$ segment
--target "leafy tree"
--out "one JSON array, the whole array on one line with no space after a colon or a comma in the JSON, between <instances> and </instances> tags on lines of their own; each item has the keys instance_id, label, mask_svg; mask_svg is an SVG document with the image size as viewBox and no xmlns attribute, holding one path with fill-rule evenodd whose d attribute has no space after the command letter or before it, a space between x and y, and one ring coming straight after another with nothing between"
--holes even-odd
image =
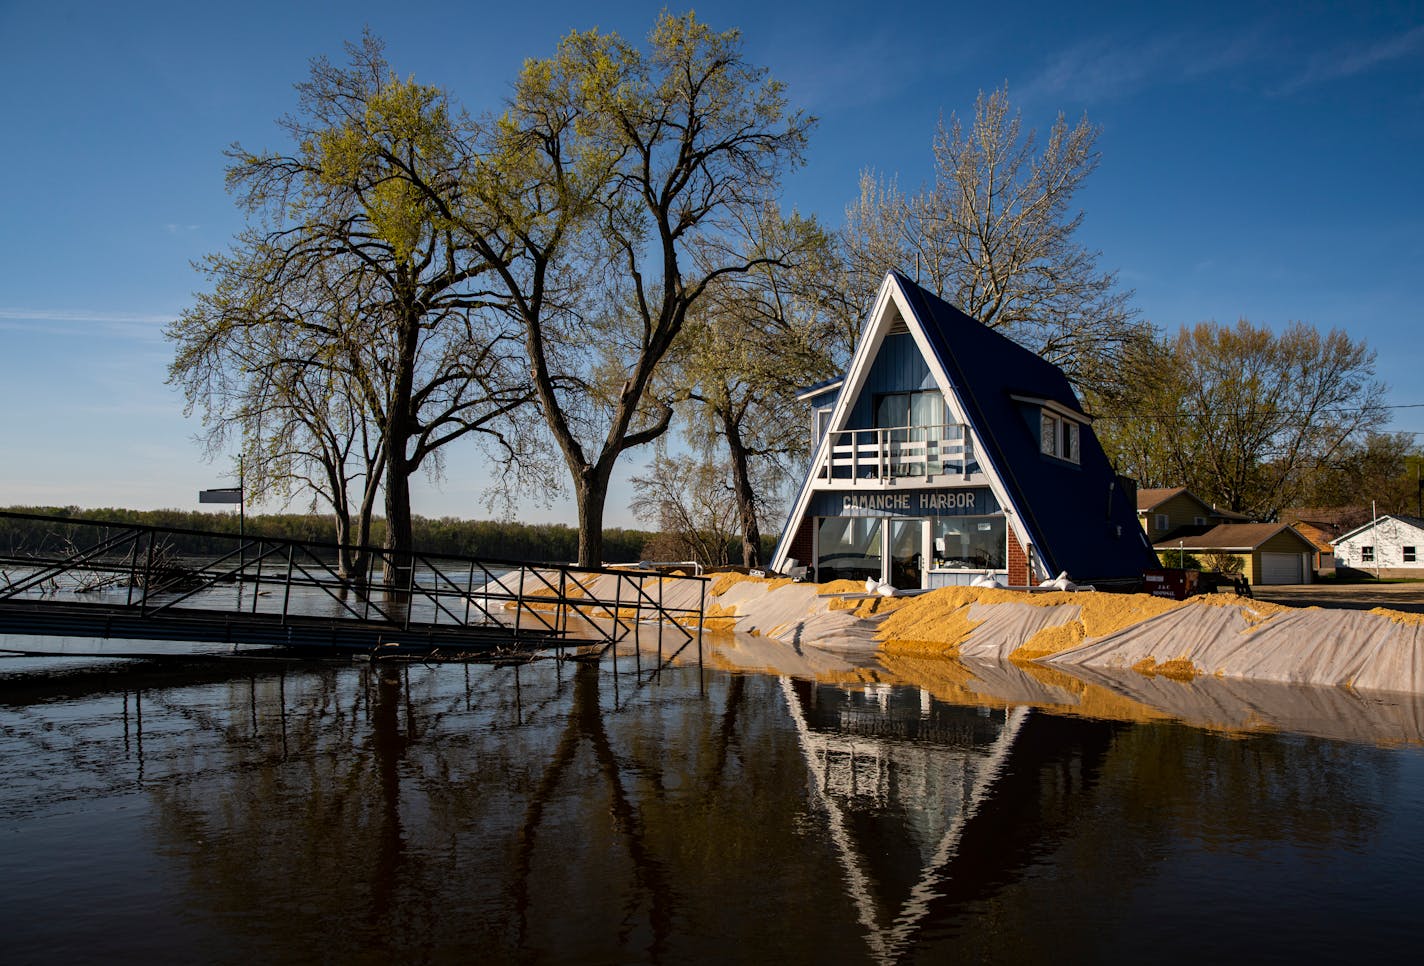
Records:
<instances>
[{"instance_id":1,"label":"leafy tree","mask_svg":"<svg viewBox=\"0 0 1424 966\"><path fill-rule=\"evenodd\" d=\"M1324 334L1304 323L1294 323L1278 336L1243 319L1234 326L1205 322L1160 341L1137 369L1138 382L1117 409L1104 411L1094 429L1119 468L1146 486L1187 486L1209 503L1272 520L1283 506L1298 505L1319 469L1338 459L1346 447L1363 441L1385 421L1384 386L1374 378L1374 353L1339 329Z\"/></svg>"},{"instance_id":2,"label":"leafy tree","mask_svg":"<svg viewBox=\"0 0 1424 966\"><path fill-rule=\"evenodd\" d=\"M695 305L718 279L745 274L767 261L745 238L750 216L774 196L781 172L800 160L810 120L787 108L783 87L744 59L738 32L715 33L692 15L661 15L644 50L598 30L568 35L551 58L527 61L505 114L479 131L474 173L455 193L429 192L444 213L486 258L499 281L506 309L522 328L529 366L547 429L567 465L579 514L579 563L596 564L601 558L604 505L611 475L621 454L660 438L669 428L676 398L656 376Z\"/></svg>"},{"instance_id":3,"label":"leafy tree","mask_svg":"<svg viewBox=\"0 0 1424 966\"><path fill-rule=\"evenodd\" d=\"M1312 475L1304 502L1312 506L1329 507L1366 506L1373 502L1380 513L1417 514L1421 489L1419 479L1424 456L1420 453L1411 433L1380 433L1370 432L1361 439L1350 439Z\"/></svg>"},{"instance_id":4,"label":"leafy tree","mask_svg":"<svg viewBox=\"0 0 1424 966\"><path fill-rule=\"evenodd\" d=\"M275 285L270 266L275 255L260 239L247 234L232 253L209 256L202 265L214 285L168 331L178 344L169 378L185 392L188 412L198 407L203 412L203 441L210 459L220 455L236 438L245 456L247 499L257 504L274 495L285 502L301 491L331 508L341 552L338 572L355 579L366 573L365 547L371 543L371 522L385 460L385 447L348 366L338 363L331 335L347 331L342 316L361 301L361 293L336 291L329 282L329 266L317 263L306 276L284 278Z\"/></svg>"},{"instance_id":5,"label":"leafy tree","mask_svg":"<svg viewBox=\"0 0 1424 966\"><path fill-rule=\"evenodd\" d=\"M848 209L844 234L850 287L867 304L889 268L901 268L945 300L1061 367L1078 386L1109 393L1117 386L1118 359L1144 332L1127 303L1132 293L1118 289L1116 274L1098 269L1098 255L1076 240L1084 215L1069 208L1074 195L1098 164L1097 129L1084 118L1071 129L1061 113L1040 149L1035 131L1023 132L1020 114L1012 111L1006 89L979 95L968 132L954 114L947 129L941 122L933 142L934 181L907 196L893 178L883 179L868 170L861 175L860 196Z\"/></svg>"},{"instance_id":6,"label":"leafy tree","mask_svg":"<svg viewBox=\"0 0 1424 966\"><path fill-rule=\"evenodd\" d=\"M391 581L411 544L410 478L420 467L438 473L442 446L474 433L486 440L494 461L517 471L532 466L519 460L521 423L509 417L534 396L515 359L519 340L481 290L490 265L485 253L454 231L428 196L456 185L463 171L460 132L441 91L393 76L375 37L349 48L351 66L343 69L317 58L309 80L299 85L300 112L281 121L295 148L289 153L231 149L227 181L259 224L240 238L233 254L206 263L215 291L168 330L179 349L170 378L222 419L236 416L251 434L247 446L262 450L274 441L247 408L229 409L208 394L214 368L223 365L223 342L240 339L269 353L220 378L239 383L250 377L263 384L239 393L238 399L265 398L275 385L288 409L326 400L287 390L315 368L337 373L327 385L352 412L352 426L375 427L386 513L386 578ZM307 296L313 279L323 279L326 288L315 312ZM337 504L340 473L330 472L325 497ZM376 463L366 466L368 488Z\"/></svg>"},{"instance_id":7,"label":"leafy tree","mask_svg":"<svg viewBox=\"0 0 1424 966\"><path fill-rule=\"evenodd\" d=\"M1201 564L1204 569L1228 575L1241 575L1244 570L1244 560L1240 555L1220 552L1213 552L1204 555L1201 559Z\"/></svg>"}]
</instances>

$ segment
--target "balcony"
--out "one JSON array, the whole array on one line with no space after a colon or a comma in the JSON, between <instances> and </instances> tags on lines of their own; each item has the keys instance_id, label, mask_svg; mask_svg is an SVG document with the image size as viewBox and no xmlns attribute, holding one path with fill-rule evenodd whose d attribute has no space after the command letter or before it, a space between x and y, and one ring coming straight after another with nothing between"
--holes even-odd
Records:
<instances>
[{"instance_id":1,"label":"balcony","mask_svg":"<svg viewBox=\"0 0 1424 966\"><path fill-rule=\"evenodd\" d=\"M981 473L967 428L960 424L846 430L830 433L830 445L826 456L816 468L815 477L818 482L836 487L891 485L902 483L934 485L975 480Z\"/></svg>"}]
</instances>

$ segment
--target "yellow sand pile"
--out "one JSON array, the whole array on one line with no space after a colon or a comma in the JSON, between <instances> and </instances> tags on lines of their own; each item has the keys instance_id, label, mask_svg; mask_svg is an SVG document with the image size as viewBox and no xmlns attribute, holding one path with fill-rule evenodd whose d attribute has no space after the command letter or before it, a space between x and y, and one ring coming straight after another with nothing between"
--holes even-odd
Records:
<instances>
[{"instance_id":1,"label":"yellow sand pile","mask_svg":"<svg viewBox=\"0 0 1424 966\"><path fill-rule=\"evenodd\" d=\"M893 598L876 595L869 597L835 597L828 602L828 609L834 611L851 611L856 617L864 619L877 614L887 614L909 603L909 598Z\"/></svg>"},{"instance_id":2,"label":"yellow sand pile","mask_svg":"<svg viewBox=\"0 0 1424 966\"><path fill-rule=\"evenodd\" d=\"M1424 614L1407 612L1400 612L1381 607L1371 609L1368 613L1384 617L1397 624L1405 625L1424 626Z\"/></svg>"},{"instance_id":3,"label":"yellow sand pile","mask_svg":"<svg viewBox=\"0 0 1424 966\"><path fill-rule=\"evenodd\" d=\"M1232 593L1218 593L1191 597L1187 603L1224 607L1237 607L1241 609L1243 618L1251 625L1257 625L1281 614L1296 611L1301 609L1240 596Z\"/></svg>"},{"instance_id":4,"label":"yellow sand pile","mask_svg":"<svg viewBox=\"0 0 1424 966\"><path fill-rule=\"evenodd\" d=\"M522 607L525 612L536 612L553 613L559 611L562 605L557 601L546 603L533 602L530 598L556 598L560 596L558 588L554 587L540 586L523 593L523 602L512 600L505 602L504 607L505 611L513 611ZM568 584L562 596L566 600L581 599L590 596L583 588L574 584Z\"/></svg>"},{"instance_id":5,"label":"yellow sand pile","mask_svg":"<svg viewBox=\"0 0 1424 966\"><path fill-rule=\"evenodd\" d=\"M702 625L705 632L735 631L736 623L736 608L714 603L704 612ZM679 619L679 623L689 626L697 626L697 618L694 616Z\"/></svg>"},{"instance_id":6,"label":"yellow sand pile","mask_svg":"<svg viewBox=\"0 0 1424 966\"><path fill-rule=\"evenodd\" d=\"M737 572L727 572L714 575L713 582L708 592L708 597L720 597L735 585L745 582L755 582L768 585L769 591L793 582L791 578L772 578L758 577Z\"/></svg>"},{"instance_id":7,"label":"yellow sand pile","mask_svg":"<svg viewBox=\"0 0 1424 966\"><path fill-rule=\"evenodd\" d=\"M1012 660L1031 660L1076 646L1086 638L1102 636L1183 605L1183 602L1144 594L1127 595L1086 592L1061 592L1031 593L990 588L950 587L908 599L882 624L878 635L887 651L951 655L983 621L970 618L973 605L1011 604L1053 608L1068 605L1078 608L1077 618L1038 630L1011 653Z\"/></svg>"}]
</instances>

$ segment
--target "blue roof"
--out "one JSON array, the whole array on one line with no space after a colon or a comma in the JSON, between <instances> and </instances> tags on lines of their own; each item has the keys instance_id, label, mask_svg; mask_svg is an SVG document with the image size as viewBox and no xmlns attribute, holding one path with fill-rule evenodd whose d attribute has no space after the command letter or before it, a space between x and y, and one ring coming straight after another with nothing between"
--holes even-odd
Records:
<instances>
[{"instance_id":1,"label":"blue roof","mask_svg":"<svg viewBox=\"0 0 1424 966\"><path fill-rule=\"evenodd\" d=\"M1075 582L1134 576L1159 563L1143 536L1134 505L1127 497L1095 435L1086 428L1081 434L1078 465L1041 453L1038 432L1024 417L1025 403L1014 400L1014 395L1052 401L1075 413L1083 411L1063 371L1036 354L992 330L897 272L896 277L964 408L967 419L1033 537L1048 573L1066 570Z\"/></svg>"},{"instance_id":2,"label":"blue roof","mask_svg":"<svg viewBox=\"0 0 1424 966\"><path fill-rule=\"evenodd\" d=\"M845 378L843 374L821 381L799 390L795 394L798 401L806 401L824 395L828 395L834 391L838 391Z\"/></svg>"}]
</instances>

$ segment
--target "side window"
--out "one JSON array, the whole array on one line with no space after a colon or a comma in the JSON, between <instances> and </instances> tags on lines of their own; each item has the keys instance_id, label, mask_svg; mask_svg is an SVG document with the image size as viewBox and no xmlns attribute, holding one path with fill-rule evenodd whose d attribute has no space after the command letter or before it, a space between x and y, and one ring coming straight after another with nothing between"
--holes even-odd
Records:
<instances>
[{"instance_id":1,"label":"side window","mask_svg":"<svg viewBox=\"0 0 1424 966\"><path fill-rule=\"evenodd\" d=\"M1361 562L1370 563L1374 561L1374 547L1371 545L1363 545L1361 548Z\"/></svg>"},{"instance_id":2,"label":"side window","mask_svg":"<svg viewBox=\"0 0 1424 966\"><path fill-rule=\"evenodd\" d=\"M1046 412L1041 412L1041 452L1050 455L1056 455L1056 437L1058 420Z\"/></svg>"},{"instance_id":3,"label":"side window","mask_svg":"<svg viewBox=\"0 0 1424 966\"><path fill-rule=\"evenodd\" d=\"M1040 449L1042 453L1060 458L1075 463L1080 463L1080 428L1077 423L1060 417L1045 410L1040 410Z\"/></svg>"},{"instance_id":4,"label":"side window","mask_svg":"<svg viewBox=\"0 0 1424 966\"><path fill-rule=\"evenodd\" d=\"M1169 529L1169 519L1167 514L1159 513L1155 515L1154 528L1158 531L1165 531Z\"/></svg>"},{"instance_id":5,"label":"side window","mask_svg":"<svg viewBox=\"0 0 1424 966\"><path fill-rule=\"evenodd\" d=\"M1410 563L1416 562L1416 546L1405 546L1402 548L1403 554L1403 562Z\"/></svg>"}]
</instances>

